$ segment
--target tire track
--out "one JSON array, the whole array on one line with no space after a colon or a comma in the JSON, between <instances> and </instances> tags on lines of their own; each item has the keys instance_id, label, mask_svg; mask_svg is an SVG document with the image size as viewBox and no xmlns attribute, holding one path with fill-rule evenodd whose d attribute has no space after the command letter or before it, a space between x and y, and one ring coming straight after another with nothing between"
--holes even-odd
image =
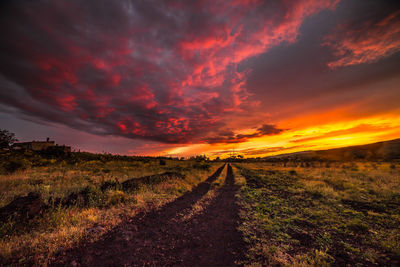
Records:
<instances>
[{"instance_id":1,"label":"tire track","mask_svg":"<svg viewBox=\"0 0 400 267\"><path fill-rule=\"evenodd\" d=\"M239 187L234 182L234 177L232 168L229 164L227 168L227 173L224 185L221 187L217 196L207 208L204 212L194 217L186 226L185 236L186 238L181 241L187 249L175 251L181 261L182 265L189 266L232 266L237 265L244 258L245 245L241 234L237 229L239 223L238 208L236 202L235 195Z\"/></svg>"},{"instance_id":2,"label":"tire track","mask_svg":"<svg viewBox=\"0 0 400 267\"><path fill-rule=\"evenodd\" d=\"M205 181L189 192L158 210L137 216L130 221L117 227L100 240L94 243L82 244L77 248L70 250L67 255L56 260L52 265L58 266L67 264L89 266L169 266L174 265L197 266L235 265L236 261L242 259L242 254L244 247L241 235L236 229L239 219L237 206L235 202L235 194L238 188L234 183L234 178L232 167L228 164L225 183L218 191L217 195L205 209L199 214L194 215L190 220L183 222L179 219L179 214L184 214L211 189L211 183L218 178L225 166L225 164Z\"/></svg>"}]
</instances>

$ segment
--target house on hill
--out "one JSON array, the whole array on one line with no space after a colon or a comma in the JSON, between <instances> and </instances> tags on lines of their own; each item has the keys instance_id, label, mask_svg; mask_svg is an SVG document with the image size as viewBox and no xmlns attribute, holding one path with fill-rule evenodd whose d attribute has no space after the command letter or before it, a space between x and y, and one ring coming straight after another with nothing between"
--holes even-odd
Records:
<instances>
[{"instance_id":1,"label":"house on hill","mask_svg":"<svg viewBox=\"0 0 400 267\"><path fill-rule=\"evenodd\" d=\"M47 150L56 151L62 151L66 153L71 152L71 148L72 147L63 145L64 146L60 146L56 144L55 145L55 141L50 141L49 137L48 139L47 137L46 141L40 141L22 142L16 143L13 145L13 149L16 150L24 150L43 151Z\"/></svg>"}]
</instances>

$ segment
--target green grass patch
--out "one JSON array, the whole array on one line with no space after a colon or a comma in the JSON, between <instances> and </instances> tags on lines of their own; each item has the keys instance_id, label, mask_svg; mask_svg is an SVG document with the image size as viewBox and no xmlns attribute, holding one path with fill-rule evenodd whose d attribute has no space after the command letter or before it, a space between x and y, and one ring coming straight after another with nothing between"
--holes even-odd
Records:
<instances>
[{"instance_id":1,"label":"green grass patch","mask_svg":"<svg viewBox=\"0 0 400 267\"><path fill-rule=\"evenodd\" d=\"M236 166L237 171L246 179L246 185L242 187L240 194L242 224L240 228L244 235L249 247L247 264L274 265L310 265L319 266L342 265L369 265L373 264L388 265L398 264L400 259L399 249L400 245L398 241L400 237L399 203L395 189L390 194L384 186L381 191L373 184L378 181L363 173L358 175L335 177L342 169L330 170L329 175L324 170L324 175L314 176L300 169L295 172L288 170L266 168L260 164L242 164Z\"/></svg>"}]
</instances>

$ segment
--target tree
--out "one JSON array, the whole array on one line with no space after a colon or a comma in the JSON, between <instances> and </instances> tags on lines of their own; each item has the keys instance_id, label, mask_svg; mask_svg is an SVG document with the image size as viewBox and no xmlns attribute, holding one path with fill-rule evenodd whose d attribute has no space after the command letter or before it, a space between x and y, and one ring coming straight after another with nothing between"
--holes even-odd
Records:
<instances>
[{"instance_id":1,"label":"tree","mask_svg":"<svg viewBox=\"0 0 400 267\"><path fill-rule=\"evenodd\" d=\"M9 148L14 144L14 142L18 141L18 139L16 138L14 133L9 132L9 131L4 129L0 129L0 149Z\"/></svg>"}]
</instances>

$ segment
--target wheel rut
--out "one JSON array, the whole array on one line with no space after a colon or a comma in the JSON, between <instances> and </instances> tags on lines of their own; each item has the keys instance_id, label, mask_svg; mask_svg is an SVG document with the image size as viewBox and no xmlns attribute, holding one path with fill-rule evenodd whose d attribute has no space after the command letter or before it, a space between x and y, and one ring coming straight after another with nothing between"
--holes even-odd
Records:
<instances>
[{"instance_id":1,"label":"wheel rut","mask_svg":"<svg viewBox=\"0 0 400 267\"><path fill-rule=\"evenodd\" d=\"M221 174L225 167L225 164L206 180L189 192L159 209L146 214L139 214L131 220L120 225L108 233L100 240L92 243L82 244L66 253L66 255L57 259L50 265L57 266L73 265L92 266L172 266L233 266L243 259L245 246L240 233L237 229L239 220L238 209L235 199L235 195L239 187L235 185L232 167L228 164L226 170L226 176L224 184L217 190L217 194L201 212L192 216L188 221L179 219L198 201L211 189L211 185Z\"/></svg>"}]
</instances>

